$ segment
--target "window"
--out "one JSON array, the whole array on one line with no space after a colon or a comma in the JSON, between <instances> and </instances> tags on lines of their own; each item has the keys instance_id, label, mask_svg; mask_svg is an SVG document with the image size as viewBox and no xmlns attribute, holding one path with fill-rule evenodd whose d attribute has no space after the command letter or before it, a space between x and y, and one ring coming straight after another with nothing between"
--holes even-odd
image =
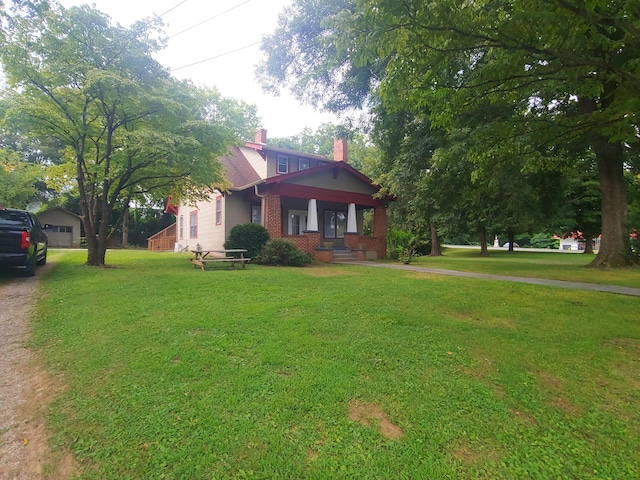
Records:
<instances>
[{"instance_id":1,"label":"window","mask_svg":"<svg viewBox=\"0 0 640 480\"><path fill-rule=\"evenodd\" d=\"M216 199L216 225L221 225L222 223L222 196L218 196Z\"/></svg>"},{"instance_id":2,"label":"window","mask_svg":"<svg viewBox=\"0 0 640 480\"><path fill-rule=\"evenodd\" d=\"M261 206L252 206L251 209L251 222L255 224L261 224Z\"/></svg>"},{"instance_id":3,"label":"window","mask_svg":"<svg viewBox=\"0 0 640 480\"><path fill-rule=\"evenodd\" d=\"M302 170L310 168L310 164L309 159L305 158L299 158L298 164L299 162L298 169L301 170Z\"/></svg>"},{"instance_id":4,"label":"window","mask_svg":"<svg viewBox=\"0 0 640 480\"><path fill-rule=\"evenodd\" d=\"M179 221L179 238L181 241L184 237L184 216L180 216Z\"/></svg>"},{"instance_id":5,"label":"window","mask_svg":"<svg viewBox=\"0 0 640 480\"><path fill-rule=\"evenodd\" d=\"M324 214L324 238L344 238L344 234L346 230L346 223L347 213L343 211L331 211L327 210Z\"/></svg>"},{"instance_id":6,"label":"window","mask_svg":"<svg viewBox=\"0 0 640 480\"><path fill-rule=\"evenodd\" d=\"M277 173L280 174L284 174L288 173L288 157L283 155L278 155L277 160Z\"/></svg>"},{"instance_id":7,"label":"window","mask_svg":"<svg viewBox=\"0 0 640 480\"><path fill-rule=\"evenodd\" d=\"M72 227L70 226L59 226L51 225L47 228L50 232L55 233L57 232L62 233L72 233Z\"/></svg>"},{"instance_id":8,"label":"window","mask_svg":"<svg viewBox=\"0 0 640 480\"><path fill-rule=\"evenodd\" d=\"M290 210L288 217L288 235L302 235L306 229L307 221L307 211Z\"/></svg>"},{"instance_id":9,"label":"window","mask_svg":"<svg viewBox=\"0 0 640 480\"><path fill-rule=\"evenodd\" d=\"M198 212L194 211L190 213L190 222L189 226L190 230L190 238L197 238L197 230Z\"/></svg>"}]
</instances>

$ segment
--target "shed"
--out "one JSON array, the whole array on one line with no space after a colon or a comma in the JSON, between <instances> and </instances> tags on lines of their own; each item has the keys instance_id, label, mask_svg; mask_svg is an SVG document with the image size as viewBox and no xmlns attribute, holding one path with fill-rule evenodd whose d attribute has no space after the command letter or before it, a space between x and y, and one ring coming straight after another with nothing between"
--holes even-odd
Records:
<instances>
[{"instance_id":1,"label":"shed","mask_svg":"<svg viewBox=\"0 0 640 480\"><path fill-rule=\"evenodd\" d=\"M47 226L46 230L49 241L48 243L50 247L64 247L69 248L74 247L76 248L80 246L81 232L81 218L77 214L60 207L57 207L38 213L37 216L42 224Z\"/></svg>"}]
</instances>

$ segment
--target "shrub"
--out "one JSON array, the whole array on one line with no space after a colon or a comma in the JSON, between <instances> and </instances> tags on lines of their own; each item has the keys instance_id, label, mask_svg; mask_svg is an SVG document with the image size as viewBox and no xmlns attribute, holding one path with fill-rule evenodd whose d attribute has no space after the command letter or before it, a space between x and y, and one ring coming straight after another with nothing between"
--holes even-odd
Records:
<instances>
[{"instance_id":1,"label":"shrub","mask_svg":"<svg viewBox=\"0 0 640 480\"><path fill-rule=\"evenodd\" d=\"M260 253L256 257L255 262L260 264L267 265L300 266L312 263L313 259L310 255L298 249L293 242L282 239L271 239L265 244Z\"/></svg>"},{"instance_id":2,"label":"shrub","mask_svg":"<svg viewBox=\"0 0 640 480\"><path fill-rule=\"evenodd\" d=\"M231 230L227 239L224 244L224 249L247 249L246 257L252 258L256 256L269 239L269 233L264 227L258 224L250 223L246 224L241 224L234 226Z\"/></svg>"},{"instance_id":3,"label":"shrub","mask_svg":"<svg viewBox=\"0 0 640 480\"><path fill-rule=\"evenodd\" d=\"M534 248L546 248L550 249L557 248L556 243L560 244L553 238L551 234L547 233L537 233L531 237L530 246Z\"/></svg>"},{"instance_id":4,"label":"shrub","mask_svg":"<svg viewBox=\"0 0 640 480\"><path fill-rule=\"evenodd\" d=\"M389 231L387 238L387 250L389 258L399 260L408 265L412 260L414 256L419 255L419 248L427 249L425 242L421 242L416 235L409 231L395 230L393 229Z\"/></svg>"}]
</instances>

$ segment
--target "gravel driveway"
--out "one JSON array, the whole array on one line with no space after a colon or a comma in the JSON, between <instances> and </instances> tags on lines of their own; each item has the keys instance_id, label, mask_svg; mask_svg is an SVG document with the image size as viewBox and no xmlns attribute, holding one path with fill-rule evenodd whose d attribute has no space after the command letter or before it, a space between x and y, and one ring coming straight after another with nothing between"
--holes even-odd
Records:
<instances>
[{"instance_id":1,"label":"gravel driveway","mask_svg":"<svg viewBox=\"0 0 640 480\"><path fill-rule=\"evenodd\" d=\"M5 272L0 272L0 480L66 479L74 474L73 458L68 455L54 454L49 450L46 418L49 403L63 385L47 373L27 344L31 327L31 309L35 301L39 278L53 266L49 264L38 269L35 277L19 278Z\"/></svg>"}]
</instances>

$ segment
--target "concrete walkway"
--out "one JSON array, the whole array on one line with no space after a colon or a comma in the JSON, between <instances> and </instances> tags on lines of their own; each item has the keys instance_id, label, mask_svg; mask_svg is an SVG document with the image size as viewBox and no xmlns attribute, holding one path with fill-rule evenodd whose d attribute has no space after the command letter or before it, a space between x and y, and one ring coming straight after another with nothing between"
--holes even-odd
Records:
<instances>
[{"instance_id":1,"label":"concrete walkway","mask_svg":"<svg viewBox=\"0 0 640 480\"><path fill-rule=\"evenodd\" d=\"M522 283L555 287L595 291L640 297L640 288L635 288L612 285L563 281L537 278L530 278L509 276L467 272L432 268L428 268L401 264L381 263L370 261L352 261L350 262L343 262L349 264L393 269L428 273L461 277Z\"/></svg>"}]
</instances>

